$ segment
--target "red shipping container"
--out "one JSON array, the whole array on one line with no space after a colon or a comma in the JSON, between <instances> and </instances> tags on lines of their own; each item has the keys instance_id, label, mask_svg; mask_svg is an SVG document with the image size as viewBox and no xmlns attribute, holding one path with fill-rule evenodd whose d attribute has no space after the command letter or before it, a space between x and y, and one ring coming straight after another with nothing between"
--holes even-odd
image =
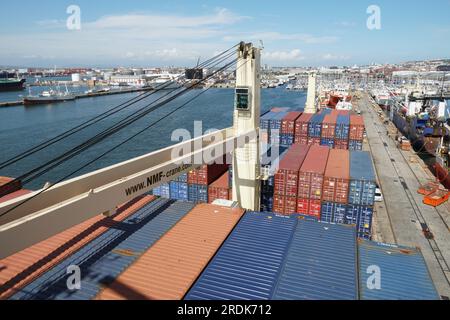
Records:
<instances>
[{"instance_id":1,"label":"red shipping container","mask_svg":"<svg viewBox=\"0 0 450 320\"><path fill-rule=\"evenodd\" d=\"M347 204L348 202L348 197L350 173L350 162L349 151L345 150L339 150L335 149L330 151L325 174L323 181L323 195L322 199L323 201Z\"/></svg>"},{"instance_id":2,"label":"red shipping container","mask_svg":"<svg viewBox=\"0 0 450 320\"><path fill-rule=\"evenodd\" d=\"M306 144L304 145L308 144L308 137L306 136L300 136L296 135L295 138L294 142L297 144Z\"/></svg>"},{"instance_id":3,"label":"red shipping container","mask_svg":"<svg viewBox=\"0 0 450 320\"><path fill-rule=\"evenodd\" d=\"M329 153L330 149L325 146L311 146L307 155L300 170L299 178L298 197L301 198L321 200L322 192L322 188L323 178L325 171L327 163Z\"/></svg>"},{"instance_id":4,"label":"red shipping container","mask_svg":"<svg viewBox=\"0 0 450 320\"><path fill-rule=\"evenodd\" d=\"M363 117L358 115L350 115L350 125L349 140L363 140L364 134L364 129L365 129Z\"/></svg>"},{"instance_id":5,"label":"red shipping container","mask_svg":"<svg viewBox=\"0 0 450 320\"><path fill-rule=\"evenodd\" d=\"M349 145L349 141L347 140L335 139L335 142L334 149L348 150Z\"/></svg>"},{"instance_id":6,"label":"red shipping container","mask_svg":"<svg viewBox=\"0 0 450 320\"><path fill-rule=\"evenodd\" d=\"M220 177L218 179L208 186L208 202L211 203L215 200L220 199L229 200L230 196L230 192L231 190L229 184L229 173L228 171Z\"/></svg>"},{"instance_id":7,"label":"red shipping container","mask_svg":"<svg viewBox=\"0 0 450 320\"><path fill-rule=\"evenodd\" d=\"M289 110L289 108L287 107L274 107L269 111L278 113L283 112L288 112Z\"/></svg>"},{"instance_id":8,"label":"red shipping container","mask_svg":"<svg viewBox=\"0 0 450 320\"><path fill-rule=\"evenodd\" d=\"M297 213L304 214L308 214L309 210L309 199L299 198L297 200Z\"/></svg>"},{"instance_id":9,"label":"red shipping container","mask_svg":"<svg viewBox=\"0 0 450 320\"><path fill-rule=\"evenodd\" d=\"M279 195L274 195L273 200L273 212L277 213L284 214L284 197Z\"/></svg>"},{"instance_id":10,"label":"red shipping container","mask_svg":"<svg viewBox=\"0 0 450 320\"><path fill-rule=\"evenodd\" d=\"M335 137L335 132L337 119L337 115L336 113L332 113L325 116L323 121L322 124L321 137L324 138L329 138L331 139Z\"/></svg>"},{"instance_id":11,"label":"red shipping container","mask_svg":"<svg viewBox=\"0 0 450 320\"><path fill-rule=\"evenodd\" d=\"M294 135L295 133L295 121L301 116L302 112L294 111L295 112L290 112L282 119L281 126L281 133L284 134L289 134Z\"/></svg>"},{"instance_id":12,"label":"red shipping container","mask_svg":"<svg viewBox=\"0 0 450 320\"><path fill-rule=\"evenodd\" d=\"M293 214L297 212L297 197L291 197L287 196L285 197L284 198L284 211L283 213L287 215Z\"/></svg>"},{"instance_id":13,"label":"red shipping container","mask_svg":"<svg viewBox=\"0 0 450 320\"><path fill-rule=\"evenodd\" d=\"M295 121L295 135L301 137L299 136L307 137L308 135L308 130L309 122L313 115L314 114L310 114L304 113Z\"/></svg>"},{"instance_id":14,"label":"red shipping container","mask_svg":"<svg viewBox=\"0 0 450 320\"><path fill-rule=\"evenodd\" d=\"M308 137L308 145L314 146L312 145L319 146L320 146L321 140L321 138L317 137Z\"/></svg>"},{"instance_id":15,"label":"red shipping container","mask_svg":"<svg viewBox=\"0 0 450 320\"><path fill-rule=\"evenodd\" d=\"M307 214L308 215L313 216L317 218L320 218L321 212L321 201L319 200L310 200L309 206L309 210Z\"/></svg>"},{"instance_id":16,"label":"red shipping container","mask_svg":"<svg viewBox=\"0 0 450 320\"><path fill-rule=\"evenodd\" d=\"M191 184L209 185L224 173L228 170L228 165L224 163L222 164L218 164L214 163L209 165L204 165L197 169L193 170L188 173L188 183Z\"/></svg>"},{"instance_id":17,"label":"red shipping container","mask_svg":"<svg viewBox=\"0 0 450 320\"><path fill-rule=\"evenodd\" d=\"M310 146L294 144L280 162L278 170L274 177L274 193L280 195L293 197L297 196L298 181L298 177L299 171L307 154Z\"/></svg>"}]
</instances>

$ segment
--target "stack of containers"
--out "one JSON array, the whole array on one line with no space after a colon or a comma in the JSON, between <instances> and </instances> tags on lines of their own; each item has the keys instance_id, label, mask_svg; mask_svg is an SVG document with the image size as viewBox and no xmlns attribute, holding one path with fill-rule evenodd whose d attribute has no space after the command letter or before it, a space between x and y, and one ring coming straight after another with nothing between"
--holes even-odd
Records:
<instances>
[{"instance_id":1,"label":"stack of containers","mask_svg":"<svg viewBox=\"0 0 450 320\"><path fill-rule=\"evenodd\" d=\"M300 169L299 175L298 188L297 211L298 213L316 217L319 218L321 213L322 186L330 149L328 147L320 146L311 146L311 147Z\"/></svg>"},{"instance_id":2,"label":"stack of containers","mask_svg":"<svg viewBox=\"0 0 450 320\"><path fill-rule=\"evenodd\" d=\"M371 239L371 230L376 184L376 178L375 173L370 155L368 152L360 151L352 151L350 154L350 182L348 202L345 223L348 224L355 224L357 228L358 237L367 239Z\"/></svg>"},{"instance_id":3,"label":"stack of containers","mask_svg":"<svg viewBox=\"0 0 450 320\"><path fill-rule=\"evenodd\" d=\"M261 142L266 143L266 144L269 143L270 120L274 115L275 113L271 111L269 111L260 117L260 138Z\"/></svg>"},{"instance_id":4,"label":"stack of containers","mask_svg":"<svg viewBox=\"0 0 450 320\"><path fill-rule=\"evenodd\" d=\"M298 111L288 112L287 114L282 120L281 126L281 130L280 145L285 146L289 146L293 144L295 139L295 131L296 121L302 114L303 113Z\"/></svg>"},{"instance_id":5,"label":"stack of containers","mask_svg":"<svg viewBox=\"0 0 450 320\"><path fill-rule=\"evenodd\" d=\"M210 184L226 172L229 168L227 164L222 164L212 163L214 164L204 165L197 169L193 170L189 172L187 180L188 184L188 200L196 203L201 202L208 202L208 185Z\"/></svg>"},{"instance_id":6,"label":"stack of containers","mask_svg":"<svg viewBox=\"0 0 450 320\"><path fill-rule=\"evenodd\" d=\"M188 174L186 173L179 176L173 181L172 180L169 184L170 188L170 198L173 199L187 201L188 199L188 187L187 178Z\"/></svg>"},{"instance_id":7,"label":"stack of containers","mask_svg":"<svg viewBox=\"0 0 450 320\"><path fill-rule=\"evenodd\" d=\"M337 112L333 112L331 113L326 115L322 123L321 136L321 140L320 144L332 148L334 148L335 135L336 129L337 118L338 116Z\"/></svg>"},{"instance_id":8,"label":"stack of containers","mask_svg":"<svg viewBox=\"0 0 450 320\"><path fill-rule=\"evenodd\" d=\"M263 171L267 174L266 179L261 179L260 198L260 210L264 212L273 212L274 184L274 175L277 168L274 162L277 159L271 159L277 155L273 154L272 148L267 151L264 157L262 157L261 161L262 173ZM278 150L278 163L281 161L288 151L288 148L280 146Z\"/></svg>"},{"instance_id":9,"label":"stack of containers","mask_svg":"<svg viewBox=\"0 0 450 320\"><path fill-rule=\"evenodd\" d=\"M295 121L295 138L294 142L296 143L303 144L308 144L308 134L309 122L314 114L304 113Z\"/></svg>"},{"instance_id":10,"label":"stack of containers","mask_svg":"<svg viewBox=\"0 0 450 320\"><path fill-rule=\"evenodd\" d=\"M281 127L282 121L288 113L284 111L282 112L274 112L272 118L270 119L269 132L269 143L273 144L278 145L280 144L281 134Z\"/></svg>"},{"instance_id":11,"label":"stack of containers","mask_svg":"<svg viewBox=\"0 0 450 320\"><path fill-rule=\"evenodd\" d=\"M349 141L349 150L362 150L363 141L365 128L364 123L363 117L358 115L350 115L350 120Z\"/></svg>"},{"instance_id":12,"label":"stack of containers","mask_svg":"<svg viewBox=\"0 0 450 320\"><path fill-rule=\"evenodd\" d=\"M348 141L349 137L350 125L350 117L348 113L344 114L340 112L340 113L337 117L335 133L335 137L334 148L336 149L340 149L347 150L348 148L349 143Z\"/></svg>"},{"instance_id":13,"label":"stack of containers","mask_svg":"<svg viewBox=\"0 0 450 320\"><path fill-rule=\"evenodd\" d=\"M322 125L325 115L326 117L327 112L323 112L326 110L323 110L322 112L314 114L311 118L308 125L308 144L311 145L320 145L321 143L321 137Z\"/></svg>"},{"instance_id":14,"label":"stack of containers","mask_svg":"<svg viewBox=\"0 0 450 320\"><path fill-rule=\"evenodd\" d=\"M273 212L289 215L297 212L297 199L298 185L299 171L309 151L309 146L300 144L294 144L289 150L280 163L279 168L275 176L274 191Z\"/></svg>"},{"instance_id":15,"label":"stack of containers","mask_svg":"<svg viewBox=\"0 0 450 320\"><path fill-rule=\"evenodd\" d=\"M153 195L159 196L163 198L170 199L170 184L168 183L161 183L160 185L156 187L152 190Z\"/></svg>"},{"instance_id":16,"label":"stack of containers","mask_svg":"<svg viewBox=\"0 0 450 320\"><path fill-rule=\"evenodd\" d=\"M230 200L232 199L232 192L231 187L229 183L229 172L227 171L220 177L218 179L208 186L208 202L211 203L215 200L219 199Z\"/></svg>"},{"instance_id":17,"label":"stack of containers","mask_svg":"<svg viewBox=\"0 0 450 320\"><path fill-rule=\"evenodd\" d=\"M323 181L323 192L321 214L321 220L327 222L345 224L346 209L348 201L350 170L350 161L349 152L346 150L332 149L330 151Z\"/></svg>"}]
</instances>

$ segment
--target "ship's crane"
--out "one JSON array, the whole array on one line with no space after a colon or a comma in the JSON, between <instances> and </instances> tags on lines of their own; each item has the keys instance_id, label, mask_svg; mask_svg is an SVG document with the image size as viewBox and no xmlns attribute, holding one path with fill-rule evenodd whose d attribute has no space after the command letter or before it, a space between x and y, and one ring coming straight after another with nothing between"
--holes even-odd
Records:
<instances>
[{"instance_id":1,"label":"ship's crane","mask_svg":"<svg viewBox=\"0 0 450 320\"><path fill-rule=\"evenodd\" d=\"M259 210L259 183L257 179L259 167L259 144L258 135L260 99L260 50L249 44L240 43L237 51L236 90L234 121L233 127L214 132L101 169L22 196L0 204L0 259L8 256L84 221L98 214L112 215L117 207L140 195L144 194L161 184L174 179L178 176L203 164L203 159L217 158L232 151L234 172L233 187L233 197L244 209Z\"/></svg>"}]
</instances>

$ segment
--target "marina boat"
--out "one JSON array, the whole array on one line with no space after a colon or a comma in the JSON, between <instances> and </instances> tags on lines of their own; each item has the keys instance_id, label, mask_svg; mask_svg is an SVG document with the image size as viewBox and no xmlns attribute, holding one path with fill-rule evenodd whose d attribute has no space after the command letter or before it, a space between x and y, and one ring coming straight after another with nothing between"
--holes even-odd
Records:
<instances>
[{"instance_id":1,"label":"marina boat","mask_svg":"<svg viewBox=\"0 0 450 320\"><path fill-rule=\"evenodd\" d=\"M48 91L44 91L40 94L36 96L30 95L26 96L23 100L24 105L29 105L46 104L62 102L75 100L76 96L74 94L67 92L69 91L63 92L51 90L50 90Z\"/></svg>"}]
</instances>

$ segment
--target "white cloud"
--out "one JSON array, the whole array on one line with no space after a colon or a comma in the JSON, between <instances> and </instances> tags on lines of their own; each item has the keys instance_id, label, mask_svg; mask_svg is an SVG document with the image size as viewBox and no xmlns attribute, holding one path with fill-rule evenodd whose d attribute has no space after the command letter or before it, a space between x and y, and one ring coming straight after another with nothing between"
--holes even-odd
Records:
<instances>
[{"instance_id":1,"label":"white cloud","mask_svg":"<svg viewBox=\"0 0 450 320\"><path fill-rule=\"evenodd\" d=\"M292 49L294 50L286 51L275 51L269 52L263 51L262 56L263 59L268 59L266 60L273 61L286 62L303 60L305 58L302 54L300 49Z\"/></svg>"},{"instance_id":2,"label":"white cloud","mask_svg":"<svg viewBox=\"0 0 450 320\"><path fill-rule=\"evenodd\" d=\"M328 53L321 55L321 58L324 60L330 61L331 60L335 61L346 60L350 59L350 57L345 55L335 55Z\"/></svg>"},{"instance_id":3,"label":"white cloud","mask_svg":"<svg viewBox=\"0 0 450 320\"><path fill-rule=\"evenodd\" d=\"M352 27L356 26L356 23L351 21L341 21L335 24L342 27Z\"/></svg>"},{"instance_id":4,"label":"white cloud","mask_svg":"<svg viewBox=\"0 0 450 320\"><path fill-rule=\"evenodd\" d=\"M298 41L307 44L326 44L338 42L339 38L334 36L316 36L309 34L296 33L288 34L290 33L270 32L259 32L257 33L245 33L233 36L228 35L222 39L225 41L237 41L242 38L249 39L253 41L257 40L270 41Z\"/></svg>"}]
</instances>

